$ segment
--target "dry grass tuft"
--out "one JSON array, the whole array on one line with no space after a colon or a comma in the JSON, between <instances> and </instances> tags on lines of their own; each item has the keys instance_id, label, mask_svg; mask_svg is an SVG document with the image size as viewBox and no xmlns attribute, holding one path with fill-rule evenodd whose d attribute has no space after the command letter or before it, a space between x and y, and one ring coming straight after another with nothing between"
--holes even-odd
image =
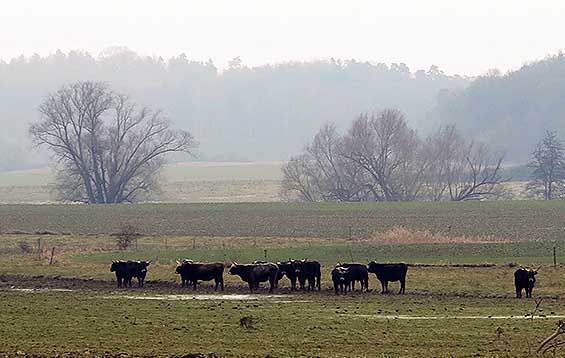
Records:
<instances>
[{"instance_id":1,"label":"dry grass tuft","mask_svg":"<svg viewBox=\"0 0 565 358\"><path fill-rule=\"evenodd\" d=\"M365 241L383 244L416 244L439 243L483 243L504 242L508 242L509 240L503 238L492 236L470 236L462 235L452 236L442 233L433 233L427 230L420 231L407 229L403 227L394 227L394 228L383 233L377 233L360 241Z\"/></svg>"}]
</instances>

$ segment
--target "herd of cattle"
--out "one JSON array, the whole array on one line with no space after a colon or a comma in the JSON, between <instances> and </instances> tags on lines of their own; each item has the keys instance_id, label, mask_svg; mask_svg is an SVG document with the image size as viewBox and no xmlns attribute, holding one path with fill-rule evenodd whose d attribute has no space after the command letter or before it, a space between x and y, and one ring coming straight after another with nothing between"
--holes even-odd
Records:
<instances>
[{"instance_id":1,"label":"herd of cattle","mask_svg":"<svg viewBox=\"0 0 565 358\"><path fill-rule=\"evenodd\" d=\"M239 264L235 262L229 267L228 274L240 276L241 280L247 283L251 292L259 288L260 282L269 282L269 293L278 287L278 282L285 276L289 279L291 290L321 290L321 264L314 260L290 260L276 263L261 261L255 261L250 264ZM339 263L334 266L331 272L331 277L335 294L345 294L349 291L354 291L356 283L360 284L361 291L368 291L369 273L374 273L381 284L382 288L381 293L388 293L388 282L400 281L400 294L405 293L405 284L408 265L404 263L389 263L383 264L372 261L367 265L356 263ZM199 281L209 281L214 280L216 289L224 290L224 263L214 263L196 262L186 259L181 261L177 261L176 272L181 278L182 287L192 286L195 290ZM132 278L137 278L139 287L143 287L144 281L151 261L120 261L112 261L111 270L116 275L118 287L131 287ZM537 270L520 268L514 272L516 294L516 298L521 298L523 289L529 299L532 295L532 290L535 285Z\"/></svg>"}]
</instances>

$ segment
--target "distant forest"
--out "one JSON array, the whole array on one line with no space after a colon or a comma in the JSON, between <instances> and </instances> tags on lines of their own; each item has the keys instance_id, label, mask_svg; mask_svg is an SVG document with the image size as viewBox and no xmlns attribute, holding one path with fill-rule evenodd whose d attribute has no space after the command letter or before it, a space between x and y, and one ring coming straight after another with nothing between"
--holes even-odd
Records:
<instances>
[{"instance_id":1,"label":"distant forest","mask_svg":"<svg viewBox=\"0 0 565 358\"><path fill-rule=\"evenodd\" d=\"M462 134L479 139L499 151L507 153L507 161L524 163L545 129L565 131L565 58L561 54L529 65L503 76L493 71L474 80L459 76L448 76L435 66L427 70L412 71L404 64L386 64L334 59L249 67L239 58L233 59L226 70L220 71L212 61L194 61L184 54L169 59L141 56L126 48L116 47L103 51L96 57L82 51L56 52L46 57L35 55L0 62L0 171L45 166L48 158L45 153L32 151L27 132L29 123L38 120L37 107L47 94L66 84L80 80L107 81L112 88L129 95L137 103L163 109L178 128L189 130L200 144L198 160L284 160L301 151L310 138L328 121L343 131L360 113L380 111L384 108L397 108L404 112L411 127L425 134L435 131L442 124L455 123Z\"/></svg>"},{"instance_id":2,"label":"distant forest","mask_svg":"<svg viewBox=\"0 0 565 358\"><path fill-rule=\"evenodd\" d=\"M438 103L429 116L441 124L454 124L464 133L488 144L493 150L506 153L507 162L524 163L530 158L536 143L541 140L546 130L555 131L562 137L565 133L565 56L561 53L524 66L518 70L503 75L495 70L477 78L464 89L441 90L438 96Z\"/></svg>"},{"instance_id":3,"label":"distant forest","mask_svg":"<svg viewBox=\"0 0 565 358\"><path fill-rule=\"evenodd\" d=\"M96 57L81 51L66 53L59 51L49 56L18 57L0 65L0 171L45 165L47 156L30 151L30 143L27 135L28 123L38 120L37 107L48 93L77 80L90 80L107 81L112 88L129 95L135 102L164 110L177 127L190 131L200 144L198 160L285 160L300 150L324 123L332 122L344 129L359 114L393 106L403 110L413 127L423 130L427 127L426 114L433 108L440 90L462 88L468 84L468 79L445 75L435 66L426 71L413 72L404 64L375 64L350 60L326 60L248 67L238 58L233 59L226 70L220 71L211 60L206 62L194 61L184 54L168 59L141 56L126 48L109 48Z\"/></svg>"}]
</instances>

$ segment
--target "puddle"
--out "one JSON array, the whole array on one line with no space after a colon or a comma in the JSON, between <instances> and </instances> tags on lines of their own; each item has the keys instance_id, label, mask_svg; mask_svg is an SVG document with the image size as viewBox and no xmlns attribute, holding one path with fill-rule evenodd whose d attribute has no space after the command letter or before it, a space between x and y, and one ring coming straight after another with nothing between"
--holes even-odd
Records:
<instances>
[{"instance_id":1,"label":"puddle","mask_svg":"<svg viewBox=\"0 0 565 358\"><path fill-rule=\"evenodd\" d=\"M531 319L531 316L511 316L513 315L507 316L420 316L398 315L373 315L353 314L355 315L347 314L342 314L343 316L352 317L371 318L381 320L456 320L454 319L463 320L510 320L517 319L515 320ZM565 318L565 315L553 315L541 316L538 315L534 316L534 320L543 319L561 319Z\"/></svg>"},{"instance_id":2,"label":"puddle","mask_svg":"<svg viewBox=\"0 0 565 358\"><path fill-rule=\"evenodd\" d=\"M203 294L199 295L138 295L140 296L127 295L105 296L106 299L123 299L146 300L168 300L172 301L195 300L204 300L219 301L223 300L228 301L254 301L270 299L278 299L285 298L288 296L278 295L262 295L240 294L210 295ZM296 301L285 301L281 300L276 302L285 303L291 303Z\"/></svg>"},{"instance_id":3,"label":"puddle","mask_svg":"<svg viewBox=\"0 0 565 358\"><path fill-rule=\"evenodd\" d=\"M8 289L8 290L12 291L30 293L35 293L54 292L74 292L74 290L68 289L47 288L16 288L12 287Z\"/></svg>"}]
</instances>

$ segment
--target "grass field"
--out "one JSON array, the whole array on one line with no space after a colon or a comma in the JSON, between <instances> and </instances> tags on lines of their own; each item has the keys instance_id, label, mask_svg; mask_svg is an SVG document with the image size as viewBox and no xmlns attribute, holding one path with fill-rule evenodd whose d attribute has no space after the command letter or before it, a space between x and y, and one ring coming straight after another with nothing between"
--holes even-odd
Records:
<instances>
[{"instance_id":1,"label":"grass field","mask_svg":"<svg viewBox=\"0 0 565 358\"><path fill-rule=\"evenodd\" d=\"M413 230L427 230L434 234L439 233L454 236L496 237L513 241L562 241L565 237L565 201L542 202L538 201L515 201L510 202L424 203L342 203L296 204L280 203L250 204L154 204L105 206L69 205L0 205L0 232L6 233L16 230L31 232L46 230L79 234L112 233L127 224L133 225L142 233L147 235L222 236L247 237L255 236L290 237L319 237L350 238L365 238L379 232L384 232L400 226Z\"/></svg>"},{"instance_id":2,"label":"grass field","mask_svg":"<svg viewBox=\"0 0 565 358\"><path fill-rule=\"evenodd\" d=\"M268 357L531 357L538 344L554 330L556 321L565 316L565 253L563 245L565 202L488 202L481 203L315 204L159 204L110 206L0 205L0 353L54 356L65 352L67 356L128 356ZM323 265L322 292L290 292L285 278L272 296L263 288L257 295L249 295L245 283L227 273L225 294L215 293L210 283L201 283L197 292L179 287L179 278L174 272L176 258L227 262L247 262L259 259L274 261L296 258L318 259ZM373 274L370 279L371 292L334 296L329 273L336 261L366 261L371 259L384 262L437 265L433 267L410 266L405 295L383 295ZM145 288L117 289L109 265L115 259L152 259ZM541 266L533 296L543 299L536 312L534 300L514 299L513 274L516 265ZM133 224L144 234L126 251L117 250L114 236L109 235L125 224ZM450 264L498 264L492 267L454 267ZM242 317L253 317L250 328L240 326ZM40 235L33 232L47 230L68 234ZM557 247L557 267L553 267L553 247ZM391 283L391 290L396 291L399 284ZM535 311L534 320L524 318Z\"/></svg>"}]
</instances>

